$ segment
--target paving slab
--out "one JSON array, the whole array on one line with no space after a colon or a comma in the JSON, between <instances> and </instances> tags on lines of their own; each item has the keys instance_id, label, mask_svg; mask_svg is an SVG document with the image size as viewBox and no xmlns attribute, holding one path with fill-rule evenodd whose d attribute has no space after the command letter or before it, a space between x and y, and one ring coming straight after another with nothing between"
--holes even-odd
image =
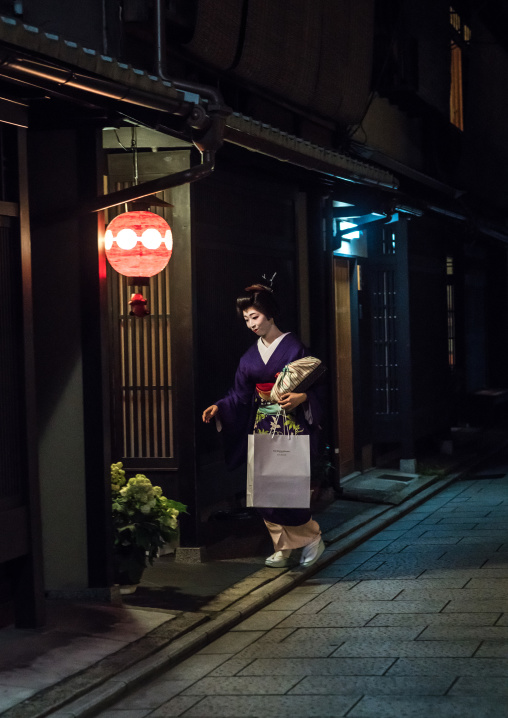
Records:
<instances>
[{"instance_id":1,"label":"paving slab","mask_svg":"<svg viewBox=\"0 0 508 718\"><path fill-rule=\"evenodd\" d=\"M314 642L304 645L291 643L287 641L278 644L260 643L254 645L247 648L237 655L240 658L246 658L250 659L261 658L327 658L332 655L340 641L335 640L335 643L328 643L326 640L321 642Z\"/></svg>"},{"instance_id":2,"label":"paving slab","mask_svg":"<svg viewBox=\"0 0 508 718\"><path fill-rule=\"evenodd\" d=\"M388 613L384 614L378 613L369 621L369 625L374 626L410 626L415 625L438 626L489 626L499 625L499 621L500 613L492 613L411 613Z\"/></svg>"},{"instance_id":3,"label":"paving slab","mask_svg":"<svg viewBox=\"0 0 508 718\"><path fill-rule=\"evenodd\" d=\"M200 650L199 655L212 654L231 654L240 651L253 642L262 637L263 631L250 631L238 632L230 631L214 641L204 648Z\"/></svg>"},{"instance_id":4,"label":"paving slab","mask_svg":"<svg viewBox=\"0 0 508 718\"><path fill-rule=\"evenodd\" d=\"M479 657L502 658L508 658L508 642L505 640L500 640L495 637L493 639L483 640L481 645L475 655Z\"/></svg>"},{"instance_id":5,"label":"paving slab","mask_svg":"<svg viewBox=\"0 0 508 718\"><path fill-rule=\"evenodd\" d=\"M291 628L286 628L277 626L264 633L264 635L256 641L256 645L272 644L278 644L282 642L287 638L293 633L295 629Z\"/></svg>"},{"instance_id":6,"label":"paving slab","mask_svg":"<svg viewBox=\"0 0 508 718\"><path fill-rule=\"evenodd\" d=\"M184 691L182 695L282 695L288 693L300 680L296 678L277 676L265 676L259 677L255 676L243 677L226 677L219 681L215 678L205 678L198 681Z\"/></svg>"},{"instance_id":7,"label":"paving slab","mask_svg":"<svg viewBox=\"0 0 508 718\"><path fill-rule=\"evenodd\" d=\"M296 675L302 677L309 675L383 675L394 662L394 658L326 658L286 658L276 659L264 658L256 659L240 672L240 675L259 676L266 676L273 675L288 676Z\"/></svg>"},{"instance_id":8,"label":"paving slab","mask_svg":"<svg viewBox=\"0 0 508 718\"><path fill-rule=\"evenodd\" d=\"M245 718L258 718L262 716L273 715L282 718L334 718L345 715L358 700L361 696L255 696L244 697L220 696L210 696L202 699L185 712L185 716L191 718L237 718L241 716ZM164 713L158 713L161 717ZM157 714L152 714L157 718Z\"/></svg>"},{"instance_id":9,"label":"paving slab","mask_svg":"<svg viewBox=\"0 0 508 718\"><path fill-rule=\"evenodd\" d=\"M501 555L488 557L482 565L486 568L503 568L508 569L508 555L505 554Z\"/></svg>"},{"instance_id":10,"label":"paving slab","mask_svg":"<svg viewBox=\"0 0 508 718\"><path fill-rule=\"evenodd\" d=\"M469 600L467 598L460 600L450 600L443 609L443 613L453 613L476 612L484 613L487 612L491 612L508 613L508 598L504 599Z\"/></svg>"},{"instance_id":11,"label":"paving slab","mask_svg":"<svg viewBox=\"0 0 508 718\"><path fill-rule=\"evenodd\" d=\"M462 602L466 601L474 602L499 599L506 595L506 591L493 588L467 589L469 588L457 589L453 588L443 589L422 588L421 590L417 589L402 589L393 600L398 601L408 601L420 599L431 599L456 602Z\"/></svg>"},{"instance_id":12,"label":"paving slab","mask_svg":"<svg viewBox=\"0 0 508 718\"><path fill-rule=\"evenodd\" d=\"M476 653L480 645L480 640L427 640L397 641L389 638L381 641L367 638L358 640L347 640L332 653L332 657L359 657L390 656L395 658L402 657L419 657L434 656L457 657L468 657Z\"/></svg>"},{"instance_id":13,"label":"paving slab","mask_svg":"<svg viewBox=\"0 0 508 718\"><path fill-rule=\"evenodd\" d=\"M430 677L392 676L382 675L384 676L342 676L338 677L330 676L307 676L288 692L292 694L312 695L327 694L337 694L341 695L360 694L373 696L378 695L444 695L454 685L454 680L449 677L442 677L434 676Z\"/></svg>"},{"instance_id":14,"label":"paving slab","mask_svg":"<svg viewBox=\"0 0 508 718\"><path fill-rule=\"evenodd\" d=\"M465 677L459 677L453 684L449 690L449 695L463 695L461 696L486 694L490 696L504 696L508 695L508 682L505 677L496 677L482 676L480 677L469 676Z\"/></svg>"},{"instance_id":15,"label":"paving slab","mask_svg":"<svg viewBox=\"0 0 508 718\"><path fill-rule=\"evenodd\" d=\"M298 628L289 636L285 640L284 645L293 645L296 643L304 643L308 645L312 643L334 644L338 644L350 639L354 640L357 639L383 642L393 640L412 640L419 636L424 629L424 626L400 627L388 627L365 626L361 627L326 627Z\"/></svg>"},{"instance_id":16,"label":"paving slab","mask_svg":"<svg viewBox=\"0 0 508 718\"><path fill-rule=\"evenodd\" d=\"M264 609L235 626L230 630L235 631L249 631L256 630L267 631L284 621L288 617L294 613L288 610L287 611L279 610Z\"/></svg>"},{"instance_id":17,"label":"paving slab","mask_svg":"<svg viewBox=\"0 0 508 718\"><path fill-rule=\"evenodd\" d=\"M377 614L377 609L365 608L361 605L356 608L351 607L350 611L344 610L340 613L328 613L308 614L294 613L278 625L285 628L314 627L361 627L372 621Z\"/></svg>"},{"instance_id":18,"label":"paving slab","mask_svg":"<svg viewBox=\"0 0 508 718\"><path fill-rule=\"evenodd\" d=\"M428 599L424 600L385 601L377 600L362 601L361 607L367 609L380 613L408 613L413 614L417 613L440 612L447 607L447 600ZM346 605L354 606L354 602L348 604L344 601L334 601L327 605L322 610L322 615L337 613L342 613ZM508 602L507 600L503 605L507 606L504 610L508 611ZM300 610L299 615L311 612ZM497 609L484 608L485 611L493 611ZM467 610L461 605L460 612ZM498 610L502 612L503 608Z\"/></svg>"},{"instance_id":19,"label":"paving slab","mask_svg":"<svg viewBox=\"0 0 508 718\"><path fill-rule=\"evenodd\" d=\"M504 641L508 643L508 627L498 626L499 625L489 626L470 626L465 625L459 626L440 626L435 625L427 627L418 637L418 640L425 641L457 640L461 638L465 639L490 640Z\"/></svg>"},{"instance_id":20,"label":"paving slab","mask_svg":"<svg viewBox=\"0 0 508 718\"><path fill-rule=\"evenodd\" d=\"M197 653L184 660L174 667L168 670L164 674L165 680L196 680L200 679L228 660L231 656L222 654L208 655L204 655Z\"/></svg>"},{"instance_id":21,"label":"paving slab","mask_svg":"<svg viewBox=\"0 0 508 718\"><path fill-rule=\"evenodd\" d=\"M449 658L436 657L432 658L399 658L388 670L388 675L423 675L482 676L508 676L508 659L482 658L473 657L469 658Z\"/></svg>"},{"instance_id":22,"label":"paving slab","mask_svg":"<svg viewBox=\"0 0 508 718\"><path fill-rule=\"evenodd\" d=\"M498 590L508 596L508 578L498 577L494 578L486 575L485 578L472 577L468 582L466 586L467 590L473 589L484 590Z\"/></svg>"},{"instance_id":23,"label":"paving slab","mask_svg":"<svg viewBox=\"0 0 508 718\"><path fill-rule=\"evenodd\" d=\"M405 568L403 564L395 567L382 564L380 567L375 570L362 570L361 568L348 573L345 577L349 579L362 581L367 580L378 580L396 578L402 580L410 580L417 579L424 569L421 567L417 568L413 567L409 567Z\"/></svg>"},{"instance_id":24,"label":"paving slab","mask_svg":"<svg viewBox=\"0 0 508 718\"><path fill-rule=\"evenodd\" d=\"M476 569L426 569L420 574L419 578L424 580L434 578L463 578L466 580L478 578L479 579L508 579L508 569L490 569L486 568Z\"/></svg>"},{"instance_id":25,"label":"paving slab","mask_svg":"<svg viewBox=\"0 0 508 718\"><path fill-rule=\"evenodd\" d=\"M437 697L380 697L364 696L347 715L353 718L404 718L446 718L503 718L508 715L508 705L499 705L499 701L494 698L464 697L451 696Z\"/></svg>"},{"instance_id":26,"label":"paving slab","mask_svg":"<svg viewBox=\"0 0 508 718\"><path fill-rule=\"evenodd\" d=\"M118 710L114 709L108 711L108 718L143 718L151 713L150 709L146 709ZM60 712L52 714L57 718L59 714L63 718L72 718L71 714L62 712L58 711Z\"/></svg>"}]
</instances>

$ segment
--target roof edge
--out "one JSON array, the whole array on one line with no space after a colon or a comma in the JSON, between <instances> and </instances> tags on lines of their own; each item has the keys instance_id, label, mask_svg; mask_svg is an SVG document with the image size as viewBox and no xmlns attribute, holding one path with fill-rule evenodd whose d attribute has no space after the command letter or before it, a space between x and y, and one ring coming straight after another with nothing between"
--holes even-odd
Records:
<instances>
[{"instance_id":1,"label":"roof edge","mask_svg":"<svg viewBox=\"0 0 508 718\"><path fill-rule=\"evenodd\" d=\"M224 140L243 147L295 165L350 182L370 185L392 190L398 189L399 184L394 175L385 170L319 145L315 144L249 117L234 112L227 117Z\"/></svg>"}]
</instances>

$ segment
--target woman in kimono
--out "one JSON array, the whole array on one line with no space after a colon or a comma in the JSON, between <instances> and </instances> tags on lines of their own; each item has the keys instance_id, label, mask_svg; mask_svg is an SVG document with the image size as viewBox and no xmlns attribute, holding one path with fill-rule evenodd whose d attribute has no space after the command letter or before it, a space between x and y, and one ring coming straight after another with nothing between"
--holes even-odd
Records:
<instances>
[{"instance_id":1,"label":"woman in kimono","mask_svg":"<svg viewBox=\"0 0 508 718\"><path fill-rule=\"evenodd\" d=\"M246 462L248 433L273 431L277 434L308 434L310 438L311 454L316 454L320 414L320 408L316 392L311 388L304 393L292 392L281 396L280 406L270 401L270 393L277 376L288 363L308 355L307 350L297 337L290 333L283 333L275 324L278 308L271 288L258 284L246 288L246 294L237 299L237 312L243 318L247 326L259 339L242 357L236 373L234 385L225 397L203 411L203 421L207 423L215 417L219 431L223 432L226 462L230 470ZM312 565L324 551L320 528L308 509L286 508L258 508L271 536L275 552L264 561L268 567L283 567L289 564L292 550L302 548L300 563L305 566ZM285 415L279 412L279 408L283 408Z\"/></svg>"}]
</instances>

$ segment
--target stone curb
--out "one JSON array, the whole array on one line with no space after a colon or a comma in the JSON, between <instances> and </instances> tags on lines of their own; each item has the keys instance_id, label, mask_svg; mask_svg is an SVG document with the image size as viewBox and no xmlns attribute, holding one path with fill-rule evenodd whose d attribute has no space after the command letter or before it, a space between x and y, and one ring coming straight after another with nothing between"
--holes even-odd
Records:
<instances>
[{"instance_id":1,"label":"stone curb","mask_svg":"<svg viewBox=\"0 0 508 718\"><path fill-rule=\"evenodd\" d=\"M253 614L287 593L292 589L361 544L464 476L477 466L501 451L508 442L470 462L467 466L441 479L429 477L428 484L399 504L391 507L382 506L371 508L337 528L332 529L323 536L327 548L315 564L304 569L301 565L288 569L262 569L217 596L210 604L210 612L206 606L198 613L184 613L163 624L146 636L80 673L2 713L3 718L43 718L48 715L63 718L90 718L120 699L136 686L153 678L200 650Z\"/></svg>"}]
</instances>

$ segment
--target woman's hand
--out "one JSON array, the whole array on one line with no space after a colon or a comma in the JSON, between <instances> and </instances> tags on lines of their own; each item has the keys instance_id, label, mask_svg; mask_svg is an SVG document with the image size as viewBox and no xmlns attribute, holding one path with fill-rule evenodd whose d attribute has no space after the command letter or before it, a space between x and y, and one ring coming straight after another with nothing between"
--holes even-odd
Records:
<instances>
[{"instance_id":1,"label":"woman's hand","mask_svg":"<svg viewBox=\"0 0 508 718\"><path fill-rule=\"evenodd\" d=\"M282 395L279 403L282 409L288 412L291 411L301 404L307 400L307 393L287 393Z\"/></svg>"},{"instance_id":2,"label":"woman's hand","mask_svg":"<svg viewBox=\"0 0 508 718\"><path fill-rule=\"evenodd\" d=\"M218 412L218 406L214 404L210 406L203 412L202 417L203 422L208 423L209 423L212 418L215 417Z\"/></svg>"}]
</instances>

